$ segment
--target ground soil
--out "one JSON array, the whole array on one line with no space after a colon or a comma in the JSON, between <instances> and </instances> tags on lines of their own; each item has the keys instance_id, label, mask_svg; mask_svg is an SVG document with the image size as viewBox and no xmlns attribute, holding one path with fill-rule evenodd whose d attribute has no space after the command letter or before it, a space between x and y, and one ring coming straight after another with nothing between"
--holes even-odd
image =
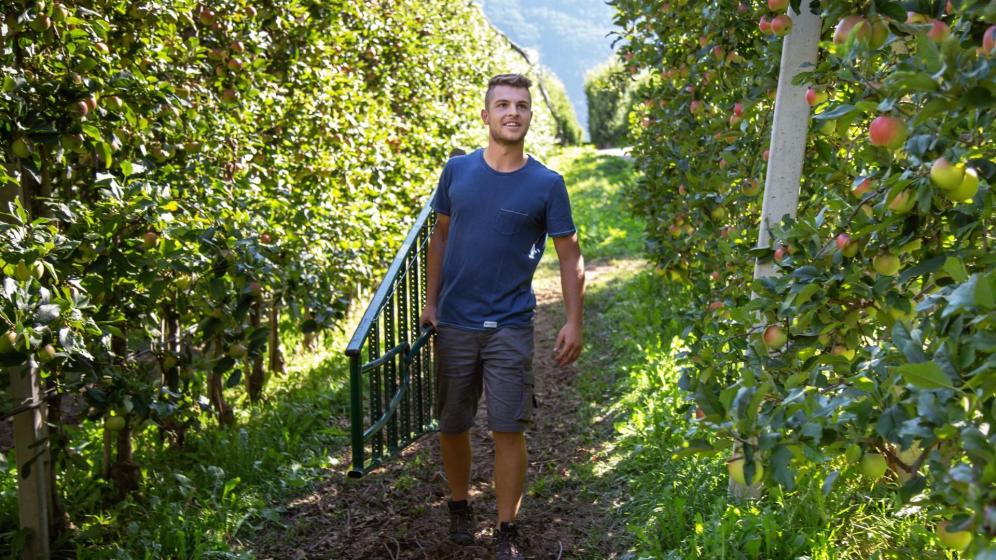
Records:
<instances>
[{"instance_id":1,"label":"ground soil","mask_svg":"<svg viewBox=\"0 0 996 560\"><path fill-rule=\"evenodd\" d=\"M477 546L460 547L447 540L446 484L440 462L437 439L433 433L408 448L402 455L359 481L347 478L344 471L335 472L311 492L289 504L279 526L273 526L255 537L251 547L260 558L285 559L399 559L464 560L493 558L492 540L495 522L495 501L491 483L493 443L487 428L483 402L472 437L474 453L471 499L478 515ZM556 272L546 271L534 284L538 300L534 368L538 406L534 427L527 434L529 453L529 484L518 521L527 546L527 558L542 559L578 558L593 559L619 558L628 547L620 516L613 513L625 490L604 481L593 483L591 466L612 435L612 417L595 415L582 396L577 366L559 367L553 362L552 347L564 317ZM589 264L589 285L611 275L613 263ZM602 333L586 331L586 352L599 343ZM340 457L342 466L349 463L345 453Z\"/></svg>"}]
</instances>

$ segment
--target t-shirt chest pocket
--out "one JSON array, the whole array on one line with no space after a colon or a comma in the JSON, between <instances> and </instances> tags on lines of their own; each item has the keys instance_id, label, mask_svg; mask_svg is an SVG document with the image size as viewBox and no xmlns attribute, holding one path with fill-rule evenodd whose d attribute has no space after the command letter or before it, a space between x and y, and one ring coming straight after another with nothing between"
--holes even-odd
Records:
<instances>
[{"instance_id":1,"label":"t-shirt chest pocket","mask_svg":"<svg viewBox=\"0 0 996 560\"><path fill-rule=\"evenodd\" d=\"M498 233L508 235L517 233L530 223L535 221L530 215L524 212L516 210L504 208L500 208L497 212L495 222L495 228Z\"/></svg>"}]
</instances>

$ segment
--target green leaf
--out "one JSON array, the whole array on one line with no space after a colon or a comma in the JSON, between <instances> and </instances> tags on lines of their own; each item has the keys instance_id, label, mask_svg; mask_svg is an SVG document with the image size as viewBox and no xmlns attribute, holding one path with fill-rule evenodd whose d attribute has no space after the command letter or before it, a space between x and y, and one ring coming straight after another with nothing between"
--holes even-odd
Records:
<instances>
[{"instance_id":1,"label":"green leaf","mask_svg":"<svg viewBox=\"0 0 996 560\"><path fill-rule=\"evenodd\" d=\"M790 465L793 455L790 447L786 445L779 445L773 451L771 455L771 463L774 480L790 491L795 488L794 471Z\"/></svg>"},{"instance_id":2,"label":"green leaf","mask_svg":"<svg viewBox=\"0 0 996 560\"><path fill-rule=\"evenodd\" d=\"M833 120L849 114L857 110L856 106L849 104L841 104L830 110L824 111L813 116L813 119L818 120Z\"/></svg>"},{"instance_id":3,"label":"green leaf","mask_svg":"<svg viewBox=\"0 0 996 560\"><path fill-rule=\"evenodd\" d=\"M892 328L893 342L900 350L909 362L916 363L926 362L928 358L924 353L921 345L913 340L910 333L905 325L900 321L896 321Z\"/></svg>"},{"instance_id":4,"label":"green leaf","mask_svg":"<svg viewBox=\"0 0 996 560\"><path fill-rule=\"evenodd\" d=\"M902 272L900 276L900 282L905 283L914 278L923 275L929 274L938 270L946 263L946 256L940 255L932 258Z\"/></svg>"},{"instance_id":5,"label":"green leaf","mask_svg":"<svg viewBox=\"0 0 996 560\"><path fill-rule=\"evenodd\" d=\"M840 474L838 470L834 470L826 477L822 485L821 490L824 495L828 495L832 490L834 484L838 478Z\"/></svg>"},{"instance_id":6,"label":"green leaf","mask_svg":"<svg viewBox=\"0 0 996 560\"><path fill-rule=\"evenodd\" d=\"M233 388L237 386L241 380L242 376L242 369L237 369L232 372L225 382L225 388Z\"/></svg>"},{"instance_id":7,"label":"green leaf","mask_svg":"<svg viewBox=\"0 0 996 560\"><path fill-rule=\"evenodd\" d=\"M977 286L979 278L979 274L973 274L968 280L962 283L948 294L945 299L949 302L942 313L942 317L947 317L962 310L973 310L977 303L976 298ZM989 296L991 301L991 292Z\"/></svg>"},{"instance_id":8,"label":"green leaf","mask_svg":"<svg viewBox=\"0 0 996 560\"><path fill-rule=\"evenodd\" d=\"M879 13L898 21L903 21L906 19L907 15L906 11L900 3L891 1L876 1L876 7Z\"/></svg>"},{"instance_id":9,"label":"green leaf","mask_svg":"<svg viewBox=\"0 0 996 560\"><path fill-rule=\"evenodd\" d=\"M922 389L954 388L949 378L943 371L940 365L932 361L928 362L904 364L896 369L906 382Z\"/></svg>"},{"instance_id":10,"label":"green leaf","mask_svg":"<svg viewBox=\"0 0 996 560\"><path fill-rule=\"evenodd\" d=\"M896 71L886 79L886 83L889 87L899 91L892 92L895 96L912 91L935 92L938 88L938 83L927 73L922 72Z\"/></svg>"},{"instance_id":11,"label":"green leaf","mask_svg":"<svg viewBox=\"0 0 996 560\"><path fill-rule=\"evenodd\" d=\"M215 365L213 369L213 373L218 374L223 373L231 369L236 364L236 360L230 357L226 356L218 361Z\"/></svg>"},{"instance_id":12,"label":"green leaf","mask_svg":"<svg viewBox=\"0 0 996 560\"><path fill-rule=\"evenodd\" d=\"M968 278L968 274L961 260L955 257L948 257L944 263L943 270L949 274L956 282L965 282Z\"/></svg>"}]
</instances>

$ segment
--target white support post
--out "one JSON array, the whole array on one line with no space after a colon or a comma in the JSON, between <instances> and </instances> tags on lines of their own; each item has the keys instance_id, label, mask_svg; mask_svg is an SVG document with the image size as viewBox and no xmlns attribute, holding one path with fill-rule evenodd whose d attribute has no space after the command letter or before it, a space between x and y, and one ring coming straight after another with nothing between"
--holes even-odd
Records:
<instances>
[{"instance_id":1,"label":"white support post","mask_svg":"<svg viewBox=\"0 0 996 560\"><path fill-rule=\"evenodd\" d=\"M781 221L785 215L795 216L798 203L809 119L809 107L805 100L806 85L793 85L792 80L795 75L816 63L821 24L821 18L810 11L807 0L803 0L800 13L790 12L793 22L792 32L784 39L776 94L773 124L757 247L769 247L771 242L770 226ZM776 275L776 271L770 260L758 261L755 266L754 278Z\"/></svg>"},{"instance_id":2,"label":"white support post","mask_svg":"<svg viewBox=\"0 0 996 560\"><path fill-rule=\"evenodd\" d=\"M793 77L807 67L816 63L822 18L810 11L808 0L803 0L800 14L790 9L789 13L793 21L792 31L783 41L766 178L757 247L769 247L772 241L770 227L780 222L786 215L795 217L798 204L809 120L809 107L805 99L806 85L792 85ZM736 483L731 477L729 484L729 494L735 498L760 497L759 485L746 486ZM777 271L770 259L757 259L753 275L755 279L776 275ZM742 450L735 444L734 455Z\"/></svg>"},{"instance_id":3,"label":"white support post","mask_svg":"<svg viewBox=\"0 0 996 560\"><path fill-rule=\"evenodd\" d=\"M53 490L50 486L51 459L47 437L46 406L41 404L41 388L40 373L36 367L27 365L9 369L12 396L17 405L35 405L13 416L15 447L15 459L18 469L18 503L21 528L30 531L28 543L22 555L22 560L40 560L50 557L50 548L52 517L51 507ZM27 477L21 476L25 464L31 461Z\"/></svg>"}]
</instances>

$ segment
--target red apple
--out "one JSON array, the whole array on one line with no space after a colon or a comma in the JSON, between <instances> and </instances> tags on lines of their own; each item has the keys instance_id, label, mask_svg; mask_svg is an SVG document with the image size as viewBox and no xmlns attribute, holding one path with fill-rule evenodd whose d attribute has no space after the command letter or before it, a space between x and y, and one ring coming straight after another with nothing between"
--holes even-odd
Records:
<instances>
[{"instance_id":1,"label":"red apple","mask_svg":"<svg viewBox=\"0 0 996 560\"><path fill-rule=\"evenodd\" d=\"M852 239L850 235L846 233L840 233L835 239L836 246L839 250L843 250L847 245L851 243Z\"/></svg>"},{"instance_id":2,"label":"red apple","mask_svg":"<svg viewBox=\"0 0 996 560\"><path fill-rule=\"evenodd\" d=\"M786 10L789 4L789 0L769 0L767 2L769 10L778 12Z\"/></svg>"},{"instance_id":3,"label":"red apple","mask_svg":"<svg viewBox=\"0 0 996 560\"><path fill-rule=\"evenodd\" d=\"M741 102L737 102L734 104L733 111L734 115L738 117L742 117L744 112L743 108L743 104Z\"/></svg>"},{"instance_id":4,"label":"red apple","mask_svg":"<svg viewBox=\"0 0 996 560\"><path fill-rule=\"evenodd\" d=\"M864 178L858 185L853 188L851 192L854 197L858 198L862 198L866 192L871 191L872 187L872 183L871 178Z\"/></svg>"},{"instance_id":5,"label":"red apple","mask_svg":"<svg viewBox=\"0 0 996 560\"><path fill-rule=\"evenodd\" d=\"M770 155L770 150L767 149L763 151L762 156L762 158L766 163L769 159Z\"/></svg>"},{"instance_id":6,"label":"red apple","mask_svg":"<svg viewBox=\"0 0 996 560\"><path fill-rule=\"evenodd\" d=\"M760 193L760 185L757 179L751 178L742 182L742 191L745 196L753 197Z\"/></svg>"},{"instance_id":7,"label":"red apple","mask_svg":"<svg viewBox=\"0 0 996 560\"><path fill-rule=\"evenodd\" d=\"M689 109L692 114L698 114L702 112L703 108L703 103L699 100L692 100L689 105Z\"/></svg>"},{"instance_id":8,"label":"red apple","mask_svg":"<svg viewBox=\"0 0 996 560\"><path fill-rule=\"evenodd\" d=\"M930 20L931 26L927 33L928 38L937 43L943 42L947 38L950 33L950 29L947 24L939 20Z\"/></svg>"},{"instance_id":9,"label":"red apple","mask_svg":"<svg viewBox=\"0 0 996 560\"><path fill-rule=\"evenodd\" d=\"M982 42L982 52L987 55L991 55L996 47L996 24L986 29L983 35Z\"/></svg>"},{"instance_id":10,"label":"red apple","mask_svg":"<svg viewBox=\"0 0 996 560\"><path fill-rule=\"evenodd\" d=\"M771 33L771 26L770 19L766 16L762 16L759 21L758 26L761 32L766 33Z\"/></svg>"},{"instance_id":11,"label":"red apple","mask_svg":"<svg viewBox=\"0 0 996 560\"><path fill-rule=\"evenodd\" d=\"M762 336L762 341L765 346L770 349L778 349L783 347L787 343L788 337L784 330L778 325L773 324L765 327Z\"/></svg>"},{"instance_id":12,"label":"red apple","mask_svg":"<svg viewBox=\"0 0 996 560\"><path fill-rule=\"evenodd\" d=\"M776 262L781 262L785 257L789 255L787 247L783 245L779 245L774 252L773 257Z\"/></svg>"},{"instance_id":13,"label":"red apple","mask_svg":"<svg viewBox=\"0 0 996 560\"><path fill-rule=\"evenodd\" d=\"M905 141L907 136L906 125L904 121L898 118L887 115L880 115L873 120L869 127L869 138L873 146L895 149L901 146Z\"/></svg>"},{"instance_id":14,"label":"red apple","mask_svg":"<svg viewBox=\"0 0 996 560\"><path fill-rule=\"evenodd\" d=\"M820 104L826 101L829 95L824 91L819 91L809 86L806 93L806 100L808 105L812 107Z\"/></svg>"},{"instance_id":15,"label":"red apple","mask_svg":"<svg viewBox=\"0 0 996 560\"><path fill-rule=\"evenodd\" d=\"M203 25L212 25L215 20L215 13L211 10L207 8L203 8L199 13L198 17L200 21Z\"/></svg>"},{"instance_id":16,"label":"red apple","mask_svg":"<svg viewBox=\"0 0 996 560\"><path fill-rule=\"evenodd\" d=\"M905 189L896 194L896 195L893 199L889 201L887 207L894 212L898 214L903 214L908 212L913 208L915 201L912 195L908 189Z\"/></svg>"},{"instance_id":17,"label":"red apple","mask_svg":"<svg viewBox=\"0 0 996 560\"><path fill-rule=\"evenodd\" d=\"M784 36L791 32L793 22L790 16L786 14L781 14L772 19L770 26L773 34L780 36Z\"/></svg>"},{"instance_id":18,"label":"red apple","mask_svg":"<svg viewBox=\"0 0 996 560\"><path fill-rule=\"evenodd\" d=\"M722 301L712 301L709 305L708 307L710 311L715 311L721 309L724 305Z\"/></svg>"},{"instance_id":19,"label":"red apple","mask_svg":"<svg viewBox=\"0 0 996 560\"><path fill-rule=\"evenodd\" d=\"M856 41L867 41L871 35L871 30L866 19L859 15L850 15L841 19L835 29L832 41L836 44L843 44L853 32Z\"/></svg>"}]
</instances>

